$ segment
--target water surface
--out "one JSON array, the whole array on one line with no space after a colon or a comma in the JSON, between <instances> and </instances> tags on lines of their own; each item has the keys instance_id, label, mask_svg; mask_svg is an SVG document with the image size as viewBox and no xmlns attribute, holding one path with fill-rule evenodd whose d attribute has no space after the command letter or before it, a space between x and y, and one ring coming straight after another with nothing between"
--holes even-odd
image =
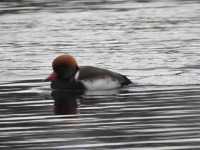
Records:
<instances>
[{"instance_id":1,"label":"water surface","mask_svg":"<svg viewBox=\"0 0 200 150\"><path fill-rule=\"evenodd\" d=\"M66 1L62 0L54 1L38 1L26 0L16 1L0 1L0 101L0 149L18 149L22 150L33 149L92 149L126 149L149 150L200 149L200 122L199 115L200 81L199 76L200 48L200 1L156 1L144 0L140 1L118 0L110 0L106 1L96 0ZM69 54L74 56L80 65L91 65L104 68L124 74L134 82L131 86L113 90L103 91L71 92L63 91L52 92L49 86L50 82L40 82L52 72L51 63L54 58L63 54Z\"/></svg>"}]
</instances>

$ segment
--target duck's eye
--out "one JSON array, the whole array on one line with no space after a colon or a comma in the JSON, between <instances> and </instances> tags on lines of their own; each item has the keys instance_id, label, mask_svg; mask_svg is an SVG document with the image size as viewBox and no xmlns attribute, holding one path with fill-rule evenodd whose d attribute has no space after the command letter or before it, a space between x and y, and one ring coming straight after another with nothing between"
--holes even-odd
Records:
<instances>
[{"instance_id":1,"label":"duck's eye","mask_svg":"<svg viewBox=\"0 0 200 150\"><path fill-rule=\"evenodd\" d=\"M63 66L61 65L53 68L56 73L60 76L61 76L65 73L63 72L66 72L67 68L66 70L66 66Z\"/></svg>"},{"instance_id":2,"label":"duck's eye","mask_svg":"<svg viewBox=\"0 0 200 150\"><path fill-rule=\"evenodd\" d=\"M63 74L68 71L68 67L66 66L59 66L58 68L58 72L62 74Z\"/></svg>"},{"instance_id":3,"label":"duck's eye","mask_svg":"<svg viewBox=\"0 0 200 150\"><path fill-rule=\"evenodd\" d=\"M60 66L58 69L61 71L64 70L64 66Z\"/></svg>"}]
</instances>

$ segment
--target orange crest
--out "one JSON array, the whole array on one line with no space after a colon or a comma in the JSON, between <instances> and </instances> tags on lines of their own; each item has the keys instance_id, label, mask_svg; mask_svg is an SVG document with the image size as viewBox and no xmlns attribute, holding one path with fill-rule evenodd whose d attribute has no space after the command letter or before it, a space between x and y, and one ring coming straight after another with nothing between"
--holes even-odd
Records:
<instances>
[{"instance_id":1,"label":"orange crest","mask_svg":"<svg viewBox=\"0 0 200 150\"><path fill-rule=\"evenodd\" d=\"M77 67L78 65L75 59L70 55L60 55L62 56L57 56L59 57L55 58L52 64L53 67L63 64L67 64L74 67Z\"/></svg>"}]
</instances>

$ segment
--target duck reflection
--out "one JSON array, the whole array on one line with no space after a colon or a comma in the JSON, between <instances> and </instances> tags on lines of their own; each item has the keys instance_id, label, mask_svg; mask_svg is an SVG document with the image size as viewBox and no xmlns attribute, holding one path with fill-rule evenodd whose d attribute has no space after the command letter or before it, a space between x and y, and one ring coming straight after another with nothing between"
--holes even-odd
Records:
<instances>
[{"instance_id":1,"label":"duck reflection","mask_svg":"<svg viewBox=\"0 0 200 150\"><path fill-rule=\"evenodd\" d=\"M58 90L52 91L51 96L53 97L54 101L54 113L57 115L70 115L77 114L79 105L78 102L82 102L83 103L82 99L84 98L84 104L88 105L92 105L103 101L107 101L107 99L106 97L119 94L119 89L114 89L116 90L98 91L66 91Z\"/></svg>"},{"instance_id":2,"label":"duck reflection","mask_svg":"<svg viewBox=\"0 0 200 150\"><path fill-rule=\"evenodd\" d=\"M82 97L80 96L84 94L84 91L58 91L56 90L51 93L51 94L54 100L54 113L57 115L75 114L79 113L78 112L78 105L77 100Z\"/></svg>"}]
</instances>

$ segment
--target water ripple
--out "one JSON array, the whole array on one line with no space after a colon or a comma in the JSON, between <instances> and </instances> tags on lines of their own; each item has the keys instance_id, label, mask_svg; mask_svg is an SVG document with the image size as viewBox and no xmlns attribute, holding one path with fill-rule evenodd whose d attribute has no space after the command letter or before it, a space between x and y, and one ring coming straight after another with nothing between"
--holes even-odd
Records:
<instances>
[{"instance_id":1,"label":"water ripple","mask_svg":"<svg viewBox=\"0 0 200 150\"><path fill-rule=\"evenodd\" d=\"M200 149L200 121L199 117L200 111L200 97L199 62L200 58L199 43L200 24L199 1L179 0L173 1L167 0L163 2L155 0L109 0L105 1L99 0L85 0L67 1L61 0L48 2L44 0L38 1L17 1L0 1L0 46L0 98L0 149L17 149L22 150L49 149L70 149L83 150L106 149L167 150ZM66 53L74 56L80 65L92 65L104 68L124 74L133 81L132 85L119 89L104 91L73 92L67 91L50 91L49 82L41 82L46 76L52 72L51 63L55 57Z\"/></svg>"}]
</instances>

